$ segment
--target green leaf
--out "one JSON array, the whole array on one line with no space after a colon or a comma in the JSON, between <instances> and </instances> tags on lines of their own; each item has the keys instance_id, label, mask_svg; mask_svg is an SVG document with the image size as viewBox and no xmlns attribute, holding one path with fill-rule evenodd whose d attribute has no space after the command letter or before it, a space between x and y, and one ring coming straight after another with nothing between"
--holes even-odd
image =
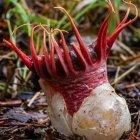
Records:
<instances>
[{"instance_id":1,"label":"green leaf","mask_svg":"<svg viewBox=\"0 0 140 140\"><path fill-rule=\"evenodd\" d=\"M114 1L116 6L119 8L121 4L121 1L123 0L116 0Z\"/></svg>"},{"instance_id":2,"label":"green leaf","mask_svg":"<svg viewBox=\"0 0 140 140\"><path fill-rule=\"evenodd\" d=\"M110 35L115 29L116 27L116 22L113 16L112 16L110 20L109 28L108 31Z\"/></svg>"}]
</instances>

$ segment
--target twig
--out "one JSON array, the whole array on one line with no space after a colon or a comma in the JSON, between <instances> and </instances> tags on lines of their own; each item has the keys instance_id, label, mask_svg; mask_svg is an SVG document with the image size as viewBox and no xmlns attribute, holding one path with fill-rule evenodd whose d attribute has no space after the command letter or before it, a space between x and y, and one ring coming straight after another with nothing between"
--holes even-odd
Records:
<instances>
[{"instance_id":1,"label":"twig","mask_svg":"<svg viewBox=\"0 0 140 140\"><path fill-rule=\"evenodd\" d=\"M18 70L16 68L13 81L12 89L13 89L12 99L13 97L14 99L17 95L17 90L18 86L17 88L18 80L18 79L16 75L18 75Z\"/></svg>"},{"instance_id":2,"label":"twig","mask_svg":"<svg viewBox=\"0 0 140 140\"><path fill-rule=\"evenodd\" d=\"M139 64L138 64L134 66L129 69L124 73L117 78L113 83L110 84L113 85L117 83L126 76L139 66Z\"/></svg>"},{"instance_id":3,"label":"twig","mask_svg":"<svg viewBox=\"0 0 140 140\"><path fill-rule=\"evenodd\" d=\"M115 76L114 83L116 83L116 81L118 78L120 70L120 67L118 65L116 75Z\"/></svg>"},{"instance_id":4,"label":"twig","mask_svg":"<svg viewBox=\"0 0 140 140\"><path fill-rule=\"evenodd\" d=\"M140 58L140 54L138 54L136 55L131 57L127 57L127 59L122 61L117 64L118 65L123 65L129 63L133 63L131 62L138 61L139 63Z\"/></svg>"},{"instance_id":5,"label":"twig","mask_svg":"<svg viewBox=\"0 0 140 140\"><path fill-rule=\"evenodd\" d=\"M47 128L48 126L49 125L45 125L41 124L42 125L38 124L32 123L34 124L28 123L17 123L13 122L15 123L5 123L1 125L4 126L8 126L6 127L11 126L29 126L42 127Z\"/></svg>"},{"instance_id":6,"label":"twig","mask_svg":"<svg viewBox=\"0 0 140 140\"><path fill-rule=\"evenodd\" d=\"M27 106L30 107L32 104L40 94L40 92L36 92L36 93L32 98L28 104Z\"/></svg>"},{"instance_id":7,"label":"twig","mask_svg":"<svg viewBox=\"0 0 140 140\"><path fill-rule=\"evenodd\" d=\"M140 82L138 82L136 83L131 84L124 86L127 88L131 88L137 86L139 86L140 84Z\"/></svg>"},{"instance_id":8,"label":"twig","mask_svg":"<svg viewBox=\"0 0 140 140\"><path fill-rule=\"evenodd\" d=\"M12 101L8 101L4 102L5 101L1 102L3 101L0 102L0 106L16 106L22 104L22 101L20 100L16 100Z\"/></svg>"},{"instance_id":9,"label":"twig","mask_svg":"<svg viewBox=\"0 0 140 140\"><path fill-rule=\"evenodd\" d=\"M130 55L135 56L135 53L126 45L120 41L116 41L118 45L128 52Z\"/></svg>"},{"instance_id":10,"label":"twig","mask_svg":"<svg viewBox=\"0 0 140 140\"><path fill-rule=\"evenodd\" d=\"M10 52L4 55L0 56L0 60L4 59L8 59L12 60L14 58L10 57L14 54L14 52Z\"/></svg>"}]
</instances>

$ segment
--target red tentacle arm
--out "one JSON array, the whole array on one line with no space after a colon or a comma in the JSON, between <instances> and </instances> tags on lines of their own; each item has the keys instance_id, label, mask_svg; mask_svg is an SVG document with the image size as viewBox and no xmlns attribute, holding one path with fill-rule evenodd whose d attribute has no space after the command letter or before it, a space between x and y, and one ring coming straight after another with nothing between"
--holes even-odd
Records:
<instances>
[{"instance_id":1,"label":"red tentacle arm","mask_svg":"<svg viewBox=\"0 0 140 140\"><path fill-rule=\"evenodd\" d=\"M71 24L73 31L74 32L76 37L79 44L79 46L83 55L84 57L85 55L85 59L86 58L88 63L91 64L93 64L93 60L92 60L89 52L84 42L83 41L81 36L77 28L74 23L72 18L71 17L65 9L61 7L54 7L58 9L59 9L66 14Z\"/></svg>"},{"instance_id":2,"label":"red tentacle arm","mask_svg":"<svg viewBox=\"0 0 140 140\"><path fill-rule=\"evenodd\" d=\"M51 70L51 66L49 53L46 45L46 32L44 29L43 40L43 47L44 51L45 63L48 73L50 76L53 76L53 74Z\"/></svg>"},{"instance_id":3,"label":"red tentacle arm","mask_svg":"<svg viewBox=\"0 0 140 140\"><path fill-rule=\"evenodd\" d=\"M48 77L48 73L45 63L45 57L43 55L37 56L36 50L35 49L34 40L33 36L34 38L34 30L39 27L41 26L39 25L38 25L34 27L31 32L30 43L30 48L32 59L33 60L35 69L38 75L42 78L48 78L47 75Z\"/></svg>"},{"instance_id":4,"label":"red tentacle arm","mask_svg":"<svg viewBox=\"0 0 140 140\"><path fill-rule=\"evenodd\" d=\"M67 76L69 72L68 73L68 69L65 61L64 62L64 58L63 54L62 49L61 50L53 35L51 35L51 41L53 44L56 51L56 53L58 57L63 70L66 76Z\"/></svg>"},{"instance_id":5,"label":"red tentacle arm","mask_svg":"<svg viewBox=\"0 0 140 140\"><path fill-rule=\"evenodd\" d=\"M71 44L71 45L75 52L78 58L79 58L83 68L82 68L85 72L87 69L88 65L80 50L73 41Z\"/></svg>"},{"instance_id":6,"label":"red tentacle arm","mask_svg":"<svg viewBox=\"0 0 140 140\"><path fill-rule=\"evenodd\" d=\"M71 72L69 73L70 75L72 74L72 75L77 76L80 73L76 71L74 68L73 63L72 63L72 60L70 55L70 52L68 46L67 46L63 33L61 32L61 30L58 30L60 34L61 37L61 41L60 42L61 42L61 45L62 45L64 52L64 55L65 57L64 57L66 59L67 65L68 66L69 70ZM70 73L71 73L71 74Z\"/></svg>"},{"instance_id":7,"label":"red tentacle arm","mask_svg":"<svg viewBox=\"0 0 140 140\"><path fill-rule=\"evenodd\" d=\"M106 41L107 37L107 31L110 19L110 13L103 23L99 31L98 36L97 43L95 47L95 50L97 54L98 60L96 61L100 61L99 62L104 60L105 62L107 58L106 54L106 50L107 40Z\"/></svg>"},{"instance_id":8,"label":"red tentacle arm","mask_svg":"<svg viewBox=\"0 0 140 140\"><path fill-rule=\"evenodd\" d=\"M30 50L34 64L37 74L40 76L39 68L39 64L37 63L39 63L37 53L36 55L36 50L35 49L33 35L34 37L34 29L38 27L39 26L35 27L34 27L31 32L30 45Z\"/></svg>"},{"instance_id":9,"label":"red tentacle arm","mask_svg":"<svg viewBox=\"0 0 140 140\"><path fill-rule=\"evenodd\" d=\"M25 54L19 49L11 42L4 39L3 42L13 50L17 53L17 55L21 58L24 63L31 71L35 71L32 59L28 56Z\"/></svg>"},{"instance_id":10,"label":"red tentacle arm","mask_svg":"<svg viewBox=\"0 0 140 140\"><path fill-rule=\"evenodd\" d=\"M138 16L138 12L137 8L133 3L132 5L131 0L128 1L130 2L126 2L124 3L128 3L128 8L125 16L121 23L119 24L115 30L107 39L107 46L108 44L107 53L107 57L109 53L113 45L113 44L121 31L136 20ZM134 18L129 20L130 21L127 21L129 14L131 5L132 6L136 9L135 10L136 13Z\"/></svg>"}]
</instances>

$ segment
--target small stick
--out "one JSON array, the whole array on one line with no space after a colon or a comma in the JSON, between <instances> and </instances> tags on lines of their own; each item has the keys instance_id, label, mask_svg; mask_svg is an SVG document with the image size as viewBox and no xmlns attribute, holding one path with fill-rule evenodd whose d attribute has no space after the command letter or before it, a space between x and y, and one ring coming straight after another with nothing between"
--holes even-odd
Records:
<instances>
[{"instance_id":1,"label":"small stick","mask_svg":"<svg viewBox=\"0 0 140 140\"><path fill-rule=\"evenodd\" d=\"M126 76L139 66L140 65L136 65L134 66L129 69L124 73L117 78L113 83L110 84L113 85L117 83Z\"/></svg>"},{"instance_id":2,"label":"small stick","mask_svg":"<svg viewBox=\"0 0 140 140\"><path fill-rule=\"evenodd\" d=\"M116 41L118 45L129 53L130 55L135 56L135 53L126 45L120 41Z\"/></svg>"},{"instance_id":3,"label":"small stick","mask_svg":"<svg viewBox=\"0 0 140 140\"><path fill-rule=\"evenodd\" d=\"M118 78L120 70L120 67L118 65L115 77L114 82L115 83ZM115 86L116 86L116 85L115 84Z\"/></svg>"},{"instance_id":4,"label":"small stick","mask_svg":"<svg viewBox=\"0 0 140 140\"><path fill-rule=\"evenodd\" d=\"M5 101L7 102L0 101L0 106L16 106L22 104L22 101L20 100L14 100L12 101Z\"/></svg>"},{"instance_id":5,"label":"small stick","mask_svg":"<svg viewBox=\"0 0 140 140\"><path fill-rule=\"evenodd\" d=\"M137 86L139 86L140 84L140 82L138 82L136 83L131 84L124 86L127 88L131 88Z\"/></svg>"},{"instance_id":6,"label":"small stick","mask_svg":"<svg viewBox=\"0 0 140 140\"><path fill-rule=\"evenodd\" d=\"M40 94L40 92L36 92L36 93L32 98L28 104L27 106L30 107L32 104Z\"/></svg>"}]
</instances>

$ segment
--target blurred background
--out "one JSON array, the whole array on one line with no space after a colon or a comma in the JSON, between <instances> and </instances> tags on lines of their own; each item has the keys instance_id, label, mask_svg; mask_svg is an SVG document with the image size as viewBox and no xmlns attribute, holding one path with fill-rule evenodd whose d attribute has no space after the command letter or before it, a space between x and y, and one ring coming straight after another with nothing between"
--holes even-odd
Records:
<instances>
[{"instance_id":1,"label":"blurred background","mask_svg":"<svg viewBox=\"0 0 140 140\"><path fill-rule=\"evenodd\" d=\"M28 55L30 55L29 46L30 32L33 25L41 24L45 24L52 28L57 28L70 32L64 35L67 42L76 41L67 18L62 12L54 8L59 6L64 7L73 18L81 34L84 41L87 45L90 45L96 41L98 32L100 27L108 12L108 7L105 0L73 0L69 1L63 0L0 0L0 128L0 139L17 139L21 138L26 139L44 139L42 138L51 139L81 139L75 136L70 138L61 135L51 128L51 124L46 110L47 106L47 98L42 92L38 83L38 76L28 70L14 52L7 47L3 42L3 39L11 40L24 52ZM113 47L108 60L108 74L110 82L115 88L120 96L123 96L127 100L132 117L132 130L129 134L124 135L122 139L128 139L132 137L136 138L140 137L140 97L140 0L133 0L132 2L137 6L139 14L138 19L121 33ZM123 18L129 6L121 0L111 0L116 12L112 15L108 31L110 35ZM42 37L38 32L34 37L35 44L38 52L41 52ZM132 7L128 20L135 16L135 11Z\"/></svg>"}]
</instances>

